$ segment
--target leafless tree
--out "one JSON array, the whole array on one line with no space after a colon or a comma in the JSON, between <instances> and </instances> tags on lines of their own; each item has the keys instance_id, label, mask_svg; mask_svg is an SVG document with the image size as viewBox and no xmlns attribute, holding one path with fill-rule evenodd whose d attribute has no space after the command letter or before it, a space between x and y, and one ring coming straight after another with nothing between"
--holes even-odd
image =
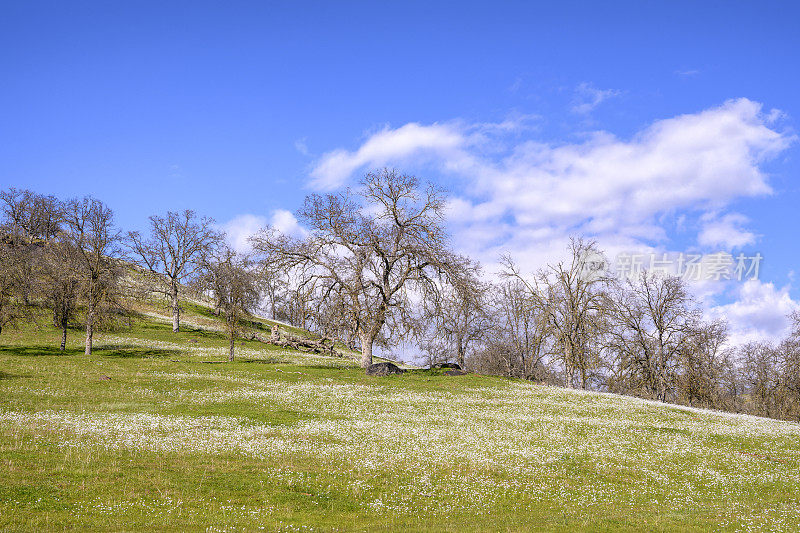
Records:
<instances>
[{"instance_id":1,"label":"leafless tree","mask_svg":"<svg viewBox=\"0 0 800 533\"><path fill-rule=\"evenodd\" d=\"M546 360L552 349L552 338L548 314L544 306L548 300L541 295L533 296L530 291L534 288L516 279L511 279L494 287L491 305L490 325L487 329L487 337L478 358L484 368L494 368L493 372L508 376L545 382L550 376Z\"/></svg>"},{"instance_id":2,"label":"leafless tree","mask_svg":"<svg viewBox=\"0 0 800 533\"><path fill-rule=\"evenodd\" d=\"M21 267L26 257L20 253L20 248L8 238L0 238L0 335L4 327L15 325L18 320L28 315L27 308L23 302L22 296Z\"/></svg>"},{"instance_id":3,"label":"leafless tree","mask_svg":"<svg viewBox=\"0 0 800 533\"><path fill-rule=\"evenodd\" d=\"M679 367L677 381L677 387L680 394L680 400L692 406L708 407L721 406L723 361L725 356L725 344L727 340L727 324L721 321L703 322L698 322L687 337L687 341L679 357Z\"/></svg>"},{"instance_id":4,"label":"leafless tree","mask_svg":"<svg viewBox=\"0 0 800 533\"><path fill-rule=\"evenodd\" d=\"M203 273L197 281L202 288L213 293L225 317L227 334L229 341L229 361L234 361L235 342L242 332L242 319L248 315L258 304L260 300L256 277L253 273L249 258L236 252L224 246L210 254L205 254L202 261Z\"/></svg>"},{"instance_id":5,"label":"leafless tree","mask_svg":"<svg viewBox=\"0 0 800 533\"><path fill-rule=\"evenodd\" d=\"M596 271L591 268L595 260L601 253L594 241L585 241L579 238L570 238L569 259L548 266L536 274L532 281L528 280L510 258L504 258L505 267L504 276L520 281L527 289L531 303L545 313L554 344L558 348L554 352L555 358L560 361L564 370L564 383L566 387L573 387L577 377L582 388L588 388L592 372L599 367L599 348L595 345L600 334L604 296L609 280L604 271Z\"/></svg>"},{"instance_id":6,"label":"leafless tree","mask_svg":"<svg viewBox=\"0 0 800 533\"><path fill-rule=\"evenodd\" d=\"M7 224L15 237L22 239L29 243L36 240L49 240L58 234L62 220L62 203L55 197L42 195L26 189L19 189L11 188L0 192L0 200Z\"/></svg>"},{"instance_id":7,"label":"leafless tree","mask_svg":"<svg viewBox=\"0 0 800 533\"><path fill-rule=\"evenodd\" d=\"M784 417L786 418L800 421L800 311L795 311L789 317L792 322L792 329L790 334L779 346L780 359L778 364L781 376L781 391L784 403Z\"/></svg>"},{"instance_id":8,"label":"leafless tree","mask_svg":"<svg viewBox=\"0 0 800 533\"><path fill-rule=\"evenodd\" d=\"M54 197L41 195L29 190L11 188L0 192L0 206L4 215L2 227L5 241L10 245L17 260L15 266L16 278L16 292L22 300L22 310L30 306L32 296L36 291L36 283L40 276L42 244L46 244L58 234L62 219L62 203Z\"/></svg>"},{"instance_id":9,"label":"leafless tree","mask_svg":"<svg viewBox=\"0 0 800 533\"><path fill-rule=\"evenodd\" d=\"M487 314L487 304L486 297L489 289L488 285L480 280L480 271L479 266L465 262L462 274L459 278L453 279L454 283L444 287L425 302L423 320L427 323L429 330L424 343L424 347L432 363L456 361L463 369L472 350L484 339L490 325Z\"/></svg>"},{"instance_id":10,"label":"leafless tree","mask_svg":"<svg viewBox=\"0 0 800 533\"><path fill-rule=\"evenodd\" d=\"M40 283L44 300L52 312L54 326L60 329L62 334L61 339L60 350L64 351L66 346L69 323L76 317L81 284L81 268L79 252L68 239L63 236L54 238L44 249L42 257L43 263Z\"/></svg>"},{"instance_id":11,"label":"leafless tree","mask_svg":"<svg viewBox=\"0 0 800 533\"><path fill-rule=\"evenodd\" d=\"M139 232L128 232L127 243L136 261L152 275L155 289L169 298L173 319L173 333L180 330L180 295L184 283L197 273L200 267L200 258L221 241L221 235L213 229L213 219L207 218L198 219L193 211L187 210L181 213L169 211L165 217L150 216L150 236L144 239Z\"/></svg>"},{"instance_id":12,"label":"leafless tree","mask_svg":"<svg viewBox=\"0 0 800 533\"><path fill-rule=\"evenodd\" d=\"M753 343L745 344L739 348L744 383L749 396L751 410L758 415L779 418L782 413L780 398L781 375L779 363L780 359L779 352L776 347L768 343Z\"/></svg>"},{"instance_id":13,"label":"leafless tree","mask_svg":"<svg viewBox=\"0 0 800 533\"><path fill-rule=\"evenodd\" d=\"M391 170L384 170L367 174L358 192L308 196L298 218L310 229L307 238L295 239L268 228L253 239L253 245L265 262L286 270L299 267L305 268L327 289L340 291L346 303L348 316L359 336L362 354L362 367L372 364L372 352L375 341L386 327L389 331L385 336L396 343L413 330L414 297L437 291L440 286L459 275L465 263L464 259L450 251L443 220L445 201L441 192L431 186L423 189L416 178Z\"/></svg>"},{"instance_id":14,"label":"leafless tree","mask_svg":"<svg viewBox=\"0 0 800 533\"><path fill-rule=\"evenodd\" d=\"M82 199L73 199L66 204L64 216L67 229L67 242L75 250L77 257L77 266L83 300L86 308L85 319L86 332L85 355L91 355L94 329L105 304L115 302L118 289L119 268L114 258L120 253L118 247L120 236L114 225L113 211L98 200L89 196Z\"/></svg>"},{"instance_id":15,"label":"leafless tree","mask_svg":"<svg viewBox=\"0 0 800 533\"><path fill-rule=\"evenodd\" d=\"M625 392L654 397L660 401L667 401L669 394L673 393L681 357L695 348L694 337L701 315L699 310L695 308L683 282L680 278L661 275L644 271L637 279L624 281L611 296L605 299L606 311L610 324L607 332L607 347L613 356L617 380L625 383Z\"/></svg>"}]
</instances>

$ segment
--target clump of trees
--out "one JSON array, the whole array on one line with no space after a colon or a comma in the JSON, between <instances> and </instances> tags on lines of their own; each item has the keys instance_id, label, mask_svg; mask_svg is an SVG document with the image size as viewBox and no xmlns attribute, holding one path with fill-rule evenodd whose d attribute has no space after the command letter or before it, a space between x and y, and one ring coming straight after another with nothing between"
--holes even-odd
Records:
<instances>
[{"instance_id":1,"label":"clump of trees","mask_svg":"<svg viewBox=\"0 0 800 533\"><path fill-rule=\"evenodd\" d=\"M445 196L440 190L394 169L368 173L356 188L337 194L309 195L297 216L307 231L300 237L285 235L268 226L251 239L253 255L243 255L227 247L212 219L200 217L190 210L150 217L147 234L119 231L110 208L95 198L65 200L13 188L0 192L0 331L45 315L61 333L61 350L66 346L69 327L79 324L85 329L85 353L91 355L94 330L120 315L131 295L131 278L145 279L145 296L159 295L171 312L173 332L180 331L181 305L187 297L210 297L216 313L224 315L229 346L228 358L233 361L236 340L243 335L248 314L265 309L271 318L318 333L320 339L305 347L334 354L338 345L361 351L362 366L371 365L375 347L387 348L409 340L421 348L429 364L454 362L470 370L562 386L614 392L669 402L800 420L800 313L792 314L792 333L778 342L730 346L725 322L707 321L681 279L644 271L637 279L617 280L595 266L602 253L594 241L576 238L570 242L565 259L529 273L509 257L503 258L501 277L488 282L477 264L452 250L444 221ZM286 339L287 346L299 346L297 339Z\"/></svg>"}]
</instances>

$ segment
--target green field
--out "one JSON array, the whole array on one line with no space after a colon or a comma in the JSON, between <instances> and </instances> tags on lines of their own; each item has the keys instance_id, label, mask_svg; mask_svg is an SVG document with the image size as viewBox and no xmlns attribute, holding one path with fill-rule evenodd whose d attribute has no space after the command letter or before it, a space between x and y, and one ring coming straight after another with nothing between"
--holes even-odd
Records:
<instances>
[{"instance_id":1,"label":"green field","mask_svg":"<svg viewBox=\"0 0 800 533\"><path fill-rule=\"evenodd\" d=\"M798 424L661 405L631 398L567 390L478 375L448 377L437 371L413 371L400 376L369 378L351 360L299 354L253 342L237 343L238 361L226 364L226 340L214 327L216 318L198 306L187 308L185 330L175 335L155 310L129 327L97 335L95 355L83 356L80 330L73 330L67 353L58 353L59 332L44 325L22 331L4 330L0 339L0 530L349 531L612 531L788 531L800 529L800 428Z\"/></svg>"}]
</instances>

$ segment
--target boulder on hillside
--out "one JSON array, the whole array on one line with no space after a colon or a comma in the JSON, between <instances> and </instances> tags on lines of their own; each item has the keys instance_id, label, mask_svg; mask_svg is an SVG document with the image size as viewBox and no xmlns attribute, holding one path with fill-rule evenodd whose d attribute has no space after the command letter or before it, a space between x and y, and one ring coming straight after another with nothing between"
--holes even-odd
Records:
<instances>
[{"instance_id":1,"label":"boulder on hillside","mask_svg":"<svg viewBox=\"0 0 800 533\"><path fill-rule=\"evenodd\" d=\"M433 369L454 369L461 370L460 364L454 363L444 362L446 363L437 363L430 367Z\"/></svg>"},{"instance_id":2,"label":"boulder on hillside","mask_svg":"<svg viewBox=\"0 0 800 533\"><path fill-rule=\"evenodd\" d=\"M382 362L373 364L366 368L366 375L373 376L386 376L392 374L401 374L405 372L405 371L394 364L390 362Z\"/></svg>"}]
</instances>

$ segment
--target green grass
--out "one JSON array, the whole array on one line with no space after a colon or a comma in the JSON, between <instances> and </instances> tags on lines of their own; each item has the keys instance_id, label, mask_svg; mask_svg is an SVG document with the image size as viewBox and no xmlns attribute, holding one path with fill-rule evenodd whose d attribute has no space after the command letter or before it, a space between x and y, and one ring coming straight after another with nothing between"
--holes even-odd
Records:
<instances>
[{"instance_id":1,"label":"green grass","mask_svg":"<svg viewBox=\"0 0 800 533\"><path fill-rule=\"evenodd\" d=\"M58 352L59 332L46 325L4 332L0 338L0 530L343 531L784 531L800 529L800 425L679 408L608 395L581 393L486 376L445 376L442 371L415 371L384 378L369 378L350 360L302 355L251 341L237 342L238 360L225 364L227 341L220 332L199 326L219 320L201 306L187 306L183 331L172 333L165 310L150 310L164 317L134 320L131 327L97 334L95 355L83 356L81 330L71 330L67 352Z\"/></svg>"}]
</instances>

